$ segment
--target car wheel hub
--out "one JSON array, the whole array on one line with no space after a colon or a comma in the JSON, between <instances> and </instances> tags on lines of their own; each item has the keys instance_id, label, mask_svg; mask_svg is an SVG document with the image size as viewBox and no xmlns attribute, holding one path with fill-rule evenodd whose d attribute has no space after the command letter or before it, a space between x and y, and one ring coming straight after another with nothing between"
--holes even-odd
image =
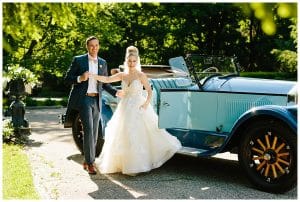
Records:
<instances>
[{"instance_id":1,"label":"car wheel hub","mask_svg":"<svg viewBox=\"0 0 300 202\"><path fill-rule=\"evenodd\" d=\"M268 164L272 164L276 162L277 160L277 155L275 151L273 150L267 150L263 155L263 159L266 160Z\"/></svg>"}]
</instances>

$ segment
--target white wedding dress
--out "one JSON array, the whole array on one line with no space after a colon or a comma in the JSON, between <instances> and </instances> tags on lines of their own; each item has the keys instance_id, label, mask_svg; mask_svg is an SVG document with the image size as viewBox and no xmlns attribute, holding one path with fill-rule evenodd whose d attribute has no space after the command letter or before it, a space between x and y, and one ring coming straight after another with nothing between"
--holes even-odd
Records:
<instances>
[{"instance_id":1,"label":"white wedding dress","mask_svg":"<svg viewBox=\"0 0 300 202\"><path fill-rule=\"evenodd\" d=\"M133 175L143 172L149 171L160 166L169 159L181 148L181 144L177 138L169 134L166 130L158 128L158 118L150 103L147 109L138 109L147 100L143 95L143 86L140 81L136 79L129 84L122 80L122 88L125 94L119 103L111 119L108 123L105 129L105 142L99 158L99 163L98 168L101 173L115 173L120 172L124 174Z\"/></svg>"}]
</instances>

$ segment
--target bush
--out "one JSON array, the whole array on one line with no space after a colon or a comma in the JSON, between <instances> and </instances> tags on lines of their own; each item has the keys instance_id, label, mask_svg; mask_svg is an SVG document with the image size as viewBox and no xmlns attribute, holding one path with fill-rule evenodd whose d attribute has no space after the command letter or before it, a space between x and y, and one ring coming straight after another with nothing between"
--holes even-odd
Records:
<instances>
[{"instance_id":1,"label":"bush","mask_svg":"<svg viewBox=\"0 0 300 202\"><path fill-rule=\"evenodd\" d=\"M30 97L26 97L25 102L27 107L28 106L38 106L38 101L34 99L33 99Z\"/></svg>"},{"instance_id":2,"label":"bush","mask_svg":"<svg viewBox=\"0 0 300 202\"><path fill-rule=\"evenodd\" d=\"M13 138L14 134L14 129L12 121L10 119L7 119L3 120L3 140L4 142L8 142Z\"/></svg>"},{"instance_id":3,"label":"bush","mask_svg":"<svg viewBox=\"0 0 300 202\"><path fill-rule=\"evenodd\" d=\"M53 100L49 98L45 100L44 104L47 106L55 106L56 104L55 100Z\"/></svg>"},{"instance_id":4,"label":"bush","mask_svg":"<svg viewBox=\"0 0 300 202\"><path fill-rule=\"evenodd\" d=\"M281 50L275 49L271 51L271 54L273 54L276 56L276 60L280 63L280 67L279 70L283 72L296 72L297 70L297 52L288 50Z\"/></svg>"},{"instance_id":5,"label":"bush","mask_svg":"<svg viewBox=\"0 0 300 202\"><path fill-rule=\"evenodd\" d=\"M43 100L37 99L30 97L26 97L25 102L27 107L28 106L67 106L68 101L68 97L64 97L60 99L56 99L48 98Z\"/></svg>"},{"instance_id":6,"label":"bush","mask_svg":"<svg viewBox=\"0 0 300 202\"><path fill-rule=\"evenodd\" d=\"M292 73L286 72L242 72L241 71L240 76L245 77L259 78L268 79L287 80L296 81L297 79L297 74L296 72Z\"/></svg>"},{"instance_id":7,"label":"bush","mask_svg":"<svg viewBox=\"0 0 300 202\"><path fill-rule=\"evenodd\" d=\"M38 84L38 79L36 75L31 71L30 70L23 67L18 64L9 64L7 68L7 71L4 71L3 76L9 80L9 81L16 80L22 80L25 84L29 84L32 88L33 87L37 84Z\"/></svg>"},{"instance_id":8,"label":"bush","mask_svg":"<svg viewBox=\"0 0 300 202\"><path fill-rule=\"evenodd\" d=\"M16 128L14 127L11 119L7 119L3 120L3 132L2 136L3 142L7 143L24 144L27 142L28 138L28 136L30 133L28 130L24 131L22 127L18 128Z\"/></svg>"}]
</instances>

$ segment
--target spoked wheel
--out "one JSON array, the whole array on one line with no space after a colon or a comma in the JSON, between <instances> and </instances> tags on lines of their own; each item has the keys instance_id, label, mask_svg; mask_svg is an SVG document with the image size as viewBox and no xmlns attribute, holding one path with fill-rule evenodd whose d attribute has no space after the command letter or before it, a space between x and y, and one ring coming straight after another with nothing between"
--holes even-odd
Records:
<instances>
[{"instance_id":1,"label":"spoked wheel","mask_svg":"<svg viewBox=\"0 0 300 202\"><path fill-rule=\"evenodd\" d=\"M288 127L277 121L265 121L261 121L250 125L245 131L243 135L239 149L239 161L242 167L246 172L247 176L252 183L260 189L269 192L281 193L290 189L297 183L297 137Z\"/></svg>"},{"instance_id":2,"label":"spoked wheel","mask_svg":"<svg viewBox=\"0 0 300 202\"><path fill-rule=\"evenodd\" d=\"M77 147L83 156L84 152L83 147L83 142L84 132L81 120L79 114L77 114L72 126L72 133L74 141ZM104 142L104 140L102 135L102 131L101 120L99 124L98 137L96 147L96 156L97 158L100 154L101 153Z\"/></svg>"}]
</instances>

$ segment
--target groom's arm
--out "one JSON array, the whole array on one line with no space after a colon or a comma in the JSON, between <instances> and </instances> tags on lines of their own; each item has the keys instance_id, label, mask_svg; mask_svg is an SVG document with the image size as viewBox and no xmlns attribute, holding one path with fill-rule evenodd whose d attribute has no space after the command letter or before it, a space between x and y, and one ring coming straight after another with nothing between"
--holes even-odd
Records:
<instances>
[{"instance_id":1,"label":"groom's arm","mask_svg":"<svg viewBox=\"0 0 300 202\"><path fill-rule=\"evenodd\" d=\"M71 64L66 74L65 79L65 83L69 85L76 84L80 83L78 81L78 77L81 76L79 60L80 59L79 56L75 56L73 59Z\"/></svg>"}]
</instances>

